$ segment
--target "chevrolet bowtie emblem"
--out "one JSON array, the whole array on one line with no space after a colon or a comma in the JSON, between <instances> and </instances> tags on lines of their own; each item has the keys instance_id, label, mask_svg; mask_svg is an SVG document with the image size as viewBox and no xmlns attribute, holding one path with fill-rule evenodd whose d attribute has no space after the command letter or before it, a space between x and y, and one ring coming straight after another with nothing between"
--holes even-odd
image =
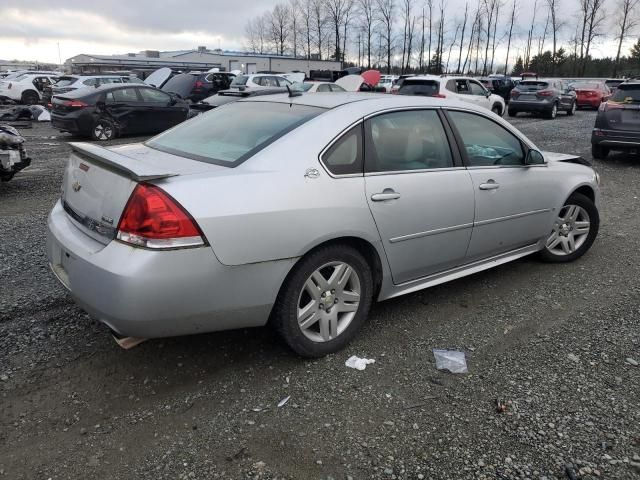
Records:
<instances>
[{"instance_id":1,"label":"chevrolet bowtie emblem","mask_svg":"<svg viewBox=\"0 0 640 480\"><path fill-rule=\"evenodd\" d=\"M72 189L75 191L73 192L78 192L82 187L80 183L77 181L72 184Z\"/></svg>"}]
</instances>

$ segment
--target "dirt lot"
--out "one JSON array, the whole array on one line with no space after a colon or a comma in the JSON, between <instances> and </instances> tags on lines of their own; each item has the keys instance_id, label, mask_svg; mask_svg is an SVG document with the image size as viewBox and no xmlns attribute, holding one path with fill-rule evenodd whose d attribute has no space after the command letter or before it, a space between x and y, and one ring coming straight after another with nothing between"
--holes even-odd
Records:
<instances>
[{"instance_id":1,"label":"dirt lot","mask_svg":"<svg viewBox=\"0 0 640 480\"><path fill-rule=\"evenodd\" d=\"M548 265L529 258L438 287L378 304L356 342L343 352L318 361L304 361L292 355L267 328L149 341L130 351L120 350L103 326L92 321L74 303L48 270L45 252L46 216L58 196L70 138L44 125L36 125L25 133L34 164L0 189L0 479L207 479L212 478L381 479L554 479L579 478L640 479L640 353L640 235L640 158L620 155L594 164L602 177L601 232L589 254L571 265ZM578 153L590 160L589 134L596 114L580 110L574 118L561 115L554 121L523 117L512 121L544 149ZM435 370L432 348L460 348L466 352L471 373L457 376ZM377 360L364 371L348 370L343 362L353 353ZM499 397L509 402L506 413L496 413L495 401ZM291 396L285 407L277 408L279 400Z\"/></svg>"}]
</instances>

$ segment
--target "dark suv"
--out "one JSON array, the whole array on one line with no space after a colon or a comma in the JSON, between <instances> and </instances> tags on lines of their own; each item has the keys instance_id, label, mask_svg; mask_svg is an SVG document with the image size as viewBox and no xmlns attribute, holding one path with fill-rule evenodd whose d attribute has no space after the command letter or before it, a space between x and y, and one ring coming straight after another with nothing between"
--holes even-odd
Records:
<instances>
[{"instance_id":1,"label":"dark suv","mask_svg":"<svg viewBox=\"0 0 640 480\"><path fill-rule=\"evenodd\" d=\"M508 108L508 112L509 116L514 117L520 112L542 113L547 118L552 119L556 117L558 111L564 111L569 115L573 115L577 107L575 91L560 80L556 79L525 79L518 84L511 92L511 96Z\"/></svg>"},{"instance_id":2,"label":"dark suv","mask_svg":"<svg viewBox=\"0 0 640 480\"><path fill-rule=\"evenodd\" d=\"M511 79L507 77L494 77L481 78L479 81L492 93L501 96L505 100L505 104L509 102L511 92L515 85Z\"/></svg>"},{"instance_id":3,"label":"dark suv","mask_svg":"<svg viewBox=\"0 0 640 480\"><path fill-rule=\"evenodd\" d=\"M213 72L209 73L192 74L196 76L196 79L190 94L185 98L193 102L197 102L217 93L219 91L228 89L235 76L234 74L225 72Z\"/></svg>"},{"instance_id":4,"label":"dark suv","mask_svg":"<svg viewBox=\"0 0 640 480\"><path fill-rule=\"evenodd\" d=\"M592 148L592 156L597 159L605 159L611 150L629 151L640 150L640 81L635 80L621 83L617 88L610 99L600 105L591 138Z\"/></svg>"}]
</instances>

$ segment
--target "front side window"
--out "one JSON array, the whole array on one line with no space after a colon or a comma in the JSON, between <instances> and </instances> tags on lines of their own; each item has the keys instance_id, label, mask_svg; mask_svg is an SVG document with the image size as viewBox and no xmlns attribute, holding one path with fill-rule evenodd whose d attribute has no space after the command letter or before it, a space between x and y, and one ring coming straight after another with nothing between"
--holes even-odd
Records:
<instances>
[{"instance_id":1,"label":"front side window","mask_svg":"<svg viewBox=\"0 0 640 480\"><path fill-rule=\"evenodd\" d=\"M502 165L513 166L524 165L525 156L520 140L505 128L490 120L480 115L464 112L450 111L449 116L458 132L464 145L469 167Z\"/></svg>"},{"instance_id":2,"label":"front side window","mask_svg":"<svg viewBox=\"0 0 640 480\"><path fill-rule=\"evenodd\" d=\"M168 104L170 100L170 96L162 91L149 88L143 88L139 90L143 102L151 103Z\"/></svg>"},{"instance_id":3,"label":"front side window","mask_svg":"<svg viewBox=\"0 0 640 480\"><path fill-rule=\"evenodd\" d=\"M469 81L471 94L474 95L480 96L484 96L486 95L486 91L482 86L482 85L478 83L473 81Z\"/></svg>"},{"instance_id":4,"label":"front side window","mask_svg":"<svg viewBox=\"0 0 640 480\"><path fill-rule=\"evenodd\" d=\"M157 136L145 143L149 147L176 155L208 163L230 167L235 167L284 135L323 112L323 108L287 103L242 101L230 103L214 109Z\"/></svg>"},{"instance_id":5,"label":"front side window","mask_svg":"<svg viewBox=\"0 0 640 480\"><path fill-rule=\"evenodd\" d=\"M330 172L337 175L352 174L362 174L362 125L360 124L353 128L332 145L322 157L322 161Z\"/></svg>"},{"instance_id":6,"label":"front side window","mask_svg":"<svg viewBox=\"0 0 640 480\"><path fill-rule=\"evenodd\" d=\"M272 77L272 81L276 83L275 84L274 86L278 86L283 87L289 86L292 84L288 79L281 77Z\"/></svg>"},{"instance_id":7,"label":"front side window","mask_svg":"<svg viewBox=\"0 0 640 480\"><path fill-rule=\"evenodd\" d=\"M453 160L449 144L443 127L436 110L411 110L382 114L367 121L367 132L368 138L366 158L366 170L370 172L399 171L432 169L453 167Z\"/></svg>"}]
</instances>

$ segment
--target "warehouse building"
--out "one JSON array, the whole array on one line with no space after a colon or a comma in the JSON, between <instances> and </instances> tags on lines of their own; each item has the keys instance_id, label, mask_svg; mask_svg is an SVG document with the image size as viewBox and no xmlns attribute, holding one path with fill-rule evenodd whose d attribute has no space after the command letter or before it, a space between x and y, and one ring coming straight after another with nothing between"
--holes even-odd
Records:
<instances>
[{"instance_id":1,"label":"warehouse building","mask_svg":"<svg viewBox=\"0 0 640 480\"><path fill-rule=\"evenodd\" d=\"M310 70L341 70L341 62L322 60L310 60L288 56L284 56L227 51L218 49L210 50L205 47L199 47L194 50L168 51L162 51L147 50L142 52L123 55L96 55L82 54L69 58L65 63L65 70L78 74L87 73L101 73L123 71L131 71L144 77L158 68L169 67L175 71L186 70L197 70L204 71L214 68L218 68L222 71L229 71L238 70L248 74L265 71L282 73L294 71L299 71L309 74Z\"/></svg>"}]
</instances>

